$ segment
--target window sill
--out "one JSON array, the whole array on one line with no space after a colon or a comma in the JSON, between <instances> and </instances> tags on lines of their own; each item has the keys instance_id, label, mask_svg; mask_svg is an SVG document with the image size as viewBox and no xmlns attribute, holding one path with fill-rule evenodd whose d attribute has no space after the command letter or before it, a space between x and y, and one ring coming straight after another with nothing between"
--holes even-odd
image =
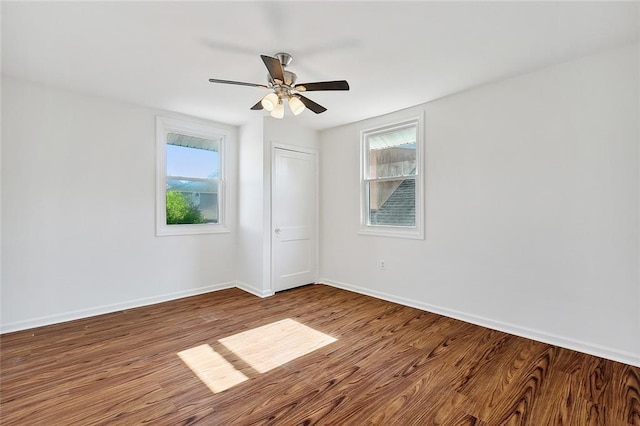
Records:
<instances>
[{"instance_id":1,"label":"window sill","mask_svg":"<svg viewBox=\"0 0 640 426\"><path fill-rule=\"evenodd\" d=\"M217 224L198 224L194 225L161 225L156 230L156 236L170 236L211 234L230 233L230 231L226 226Z\"/></svg>"},{"instance_id":2,"label":"window sill","mask_svg":"<svg viewBox=\"0 0 640 426\"><path fill-rule=\"evenodd\" d=\"M371 236L388 237L396 238L417 239L424 240L424 233L417 228L384 227L380 226L370 226L361 228L358 234L361 235Z\"/></svg>"}]
</instances>

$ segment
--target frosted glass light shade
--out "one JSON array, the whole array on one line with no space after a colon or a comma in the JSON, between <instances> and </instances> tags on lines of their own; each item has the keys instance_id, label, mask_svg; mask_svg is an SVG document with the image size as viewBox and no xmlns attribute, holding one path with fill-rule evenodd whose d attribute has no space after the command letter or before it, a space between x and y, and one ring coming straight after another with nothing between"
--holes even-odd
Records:
<instances>
[{"instance_id":1,"label":"frosted glass light shade","mask_svg":"<svg viewBox=\"0 0 640 426\"><path fill-rule=\"evenodd\" d=\"M289 99L288 103L291 110L293 114L297 116L298 115L304 111L306 107L305 106L299 98L295 96L291 96Z\"/></svg>"},{"instance_id":2,"label":"frosted glass light shade","mask_svg":"<svg viewBox=\"0 0 640 426\"><path fill-rule=\"evenodd\" d=\"M273 111L276 107L278 105L279 99L277 95L277 94L272 92L268 94L262 99L261 103L264 109L268 111Z\"/></svg>"},{"instance_id":3,"label":"frosted glass light shade","mask_svg":"<svg viewBox=\"0 0 640 426\"><path fill-rule=\"evenodd\" d=\"M272 117L279 119L282 119L284 116L284 109L283 102L280 100L276 105L274 109L270 113Z\"/></svg>"}]
</instances>

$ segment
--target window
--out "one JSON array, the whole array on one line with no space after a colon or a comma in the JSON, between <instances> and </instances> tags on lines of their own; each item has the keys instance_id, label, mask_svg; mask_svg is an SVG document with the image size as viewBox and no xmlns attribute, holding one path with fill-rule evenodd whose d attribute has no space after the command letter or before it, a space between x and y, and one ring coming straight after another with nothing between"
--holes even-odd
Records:
<instances>
[{"instance_id":1,"label":"window","mask_svg":"<svg viewBox=\"0 0 640 426\"><path fill-rule=\"evenodd\" d=\"M361 155L362 159L361 186L362 212L360 233L365 234L424 239L422 220L423 215L422 186L422 118L419 117L390 125L361 131Z\"/></svg>"},{"instance_id":2,"label":"window","mask_svg":"<svg viewBox=\"0 0 640 426\"><path fill-rule=\"evenodd\" d=\"M208 126L162 117L157 117L157 222L156 231L158 236L171 235L198 234L228 232L224 220L225 205L224 200L224 155L225 143L228 138L228 132Z\"/></svg>"}]
</instances>

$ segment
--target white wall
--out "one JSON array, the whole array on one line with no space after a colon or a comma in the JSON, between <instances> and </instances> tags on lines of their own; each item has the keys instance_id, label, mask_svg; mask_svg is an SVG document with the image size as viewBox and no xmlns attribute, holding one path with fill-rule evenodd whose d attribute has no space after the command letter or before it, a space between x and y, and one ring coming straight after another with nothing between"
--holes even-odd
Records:
<instances>
[{"instance_id":1,"label":"white wall","mask_svg":"<svg viewBox=\"0 0 640 426\"><path fill-rule=\"evenodd\" d=\"M155 118L157 114L175 117L181 116L101 98L40 86L9 78L2 78L2 301L2 331L24 328L145 304L234 285L237 203L237 147L235 127L216 124L231 131L234 139L228 145L228 202L229 234L164 237L155 237Z\"/></svg>"},{"instance_id":2,"label":"white wall","mask_svg":"<svg viewBox=\"0 0 640 426\"><path fill-rule=\"evenodd\" d=\"M318 132L307 128L298 123L294 117L288 116L282 121L266 116L260 116L255 120L240 127L240 143L239 166L240 171L238 236L238 287L262 297L274 294L271 282L271 184L272 152L274 145L283 145L296 148L318 149Z\"/></svg>"},{"instance_id":3,"label":"white wall","mask_svg":"<svg viewBox=\"0 0 640 426\"><path fill-rule=\"evenodd\" d=\"M240 287L257 295L264 296L271 294L270 289L265 289L263 273L264 265L264 259L263 247L266 236L263 222L264 212L264 169L263 165L264 157L263 115L258 115L256 119L242 126L239 131L239 188L237 262L237 280Z\"/></svg>"},{"instance_id":4,"label":"white wall","mask_svg":"<svg viewBox=\"0 0 640 426\"><path fill-rule=\"evenodd\" d=\"M264 248L265 258L265 267L264 271L265 281L269 281L271 290L273 287L272 278L273 260L271 256L272 233L271 232L271 191L273 170L273 161L274 147L288 147L293 149L300 148L306 150L313 150L319 153L319 135L317 131L308 128L298 123L295 116L287 116L286 119L281 120L268 117L265 120L264 132L265 150L265 159L264 163L266 172L264 176L265 182L265 214L264 219L265 229L267 230ZM319 253L319 241L317 241L316 253ZM307 110L303 113L310 114L313 112ZM320 269L316 266L316 270Z\"/></svg>"},{"instance_id":5,"label":"white wall","mask_svg":"<svg viewBox=\"0 0 640 426\"><path fill-rule=\"evenodd\" d=\"M359 143L357 129L393 118L403 112L322 132L321 271L322 281L530 337L640 365L639 203L638 48L637 44L572 61L414 107L413 111L425 111L426 145L426 240L409 240L358 235L359 205ZM378 270L378 259L385 259L386 271Z\"/></svg>"},{"instance_id":6,"label":"white wall","mask_svg":"<svg viewBox=\"0 0 640 426\"><path fill-rule=\"evenodd\" d=\"M307 128L297 122L295 117L288 116L282 120L266 116L261 116L255 120L242 126L240 132L239 238L238 247L238 286L262 297L274 294L271 281L271 193L272 149L276 145L318 150L318 132Z\"/></svg>"},{"instance_id":7,"label":"white wall","mask_svg":"<svg viewBox=\"0 0 640 426\"><path fill-rule=\"evenodd\" d=\"M270 148L274 144L288 145L294 147L310 149L315 150L319 150L319 135L317 131L308 128L296 121L295 117L289 116L287 111L287 117L281 120L270 117L265 117L264 126L264 139ZM303 114L312 114L311 111L306 110ZM270 158L268 163L271 164Z\"/></svg>"},{"instance_id":8,"label":"white wall","mask_svg":"<svg viewBox=\"0 0 640 426\"><path fill-rule=\"evenodd\" d=\"M114 311L236 285L260 296L272 295L270 244L271 150L274 143L318 149L318 133L301 125L293 118L277 120L260 116L240 129L218 123L208 123L230 130L232 134L227 157L228 234L155 237L155 119L157 114L195 121L204 121L107 99L38 85L3 76L2 117L2 246L1 331L6 332Z\"/></svg>"},{"instance_id":9,"label":"white wall","mask_svg":"<svg viewBox=\"0 0 640 426\"><path fill-rule=\"evenodd\" d=\"M317 133L291 119L281 120L259 117L239 129L238 142L229 144L229 213L231 233L199 236L154 237L155 115L175 115L106 99L39 86L6 77L2 81L2 256L1 323L3 332L126 308L238 284L262 296L270 294L270 220L271 150L274 143L321 150L321 281L629 363L640 364L640 300L638 100L638 45L587 57L412 108L426 113L426 239L418 241L357 235L359 212L358 128L401 116L403 112ZM378 270L378 259L385 259L386 271Z\"/></svg>"}]
</instances>

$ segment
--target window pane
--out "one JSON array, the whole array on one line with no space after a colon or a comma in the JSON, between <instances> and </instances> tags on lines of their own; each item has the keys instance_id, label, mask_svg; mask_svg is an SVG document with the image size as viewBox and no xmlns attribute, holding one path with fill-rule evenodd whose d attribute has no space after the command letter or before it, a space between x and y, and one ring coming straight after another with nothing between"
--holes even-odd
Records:
<instances>
[{"instance_id":1,"label":"window pane","mask_svg":"<svg viewBox=\"0 0 640 426\"><path fill-rule=\"evenodd\" d=\"M369 196L369 225L396 226L415 226L415 178L410 179L386 181L380 182L368 182Z\"/></svg>"},{"instance_id":2,"label":"window pane","mask_svg":"<svg viewBox=\"0 0 640 426\"><path fill-rule=\"evenodd\" d=\"M387 132L374 134L367 137L369 152L369 178L378 178L408 176L412 176L416 174L416 127L412 125L408 127L397 129Z\"/></svg>"},{"instance_id":3,"label":"window pane","mask_svg":"<svg viewBox=\"0 0 640 426\"><path fill-rule=\"evenodd\" d=\"M176 176L206 178L219 178L219 141L204 139L169 133L168 136L166 150L167 175Z\"/></svg>"},{"instance_id":4,"label":"window pane","mask_svg":"<svg viewBox=\"0 0 640 426\"><path fill-rule=\"evenodd\" d=\"M219 186L218 182L207 181L207 182L185 179L174 179L168 177L166 183L166 215L167 225L182 224L215 223L219 223Z\"/></svg>"}]
</instances>

